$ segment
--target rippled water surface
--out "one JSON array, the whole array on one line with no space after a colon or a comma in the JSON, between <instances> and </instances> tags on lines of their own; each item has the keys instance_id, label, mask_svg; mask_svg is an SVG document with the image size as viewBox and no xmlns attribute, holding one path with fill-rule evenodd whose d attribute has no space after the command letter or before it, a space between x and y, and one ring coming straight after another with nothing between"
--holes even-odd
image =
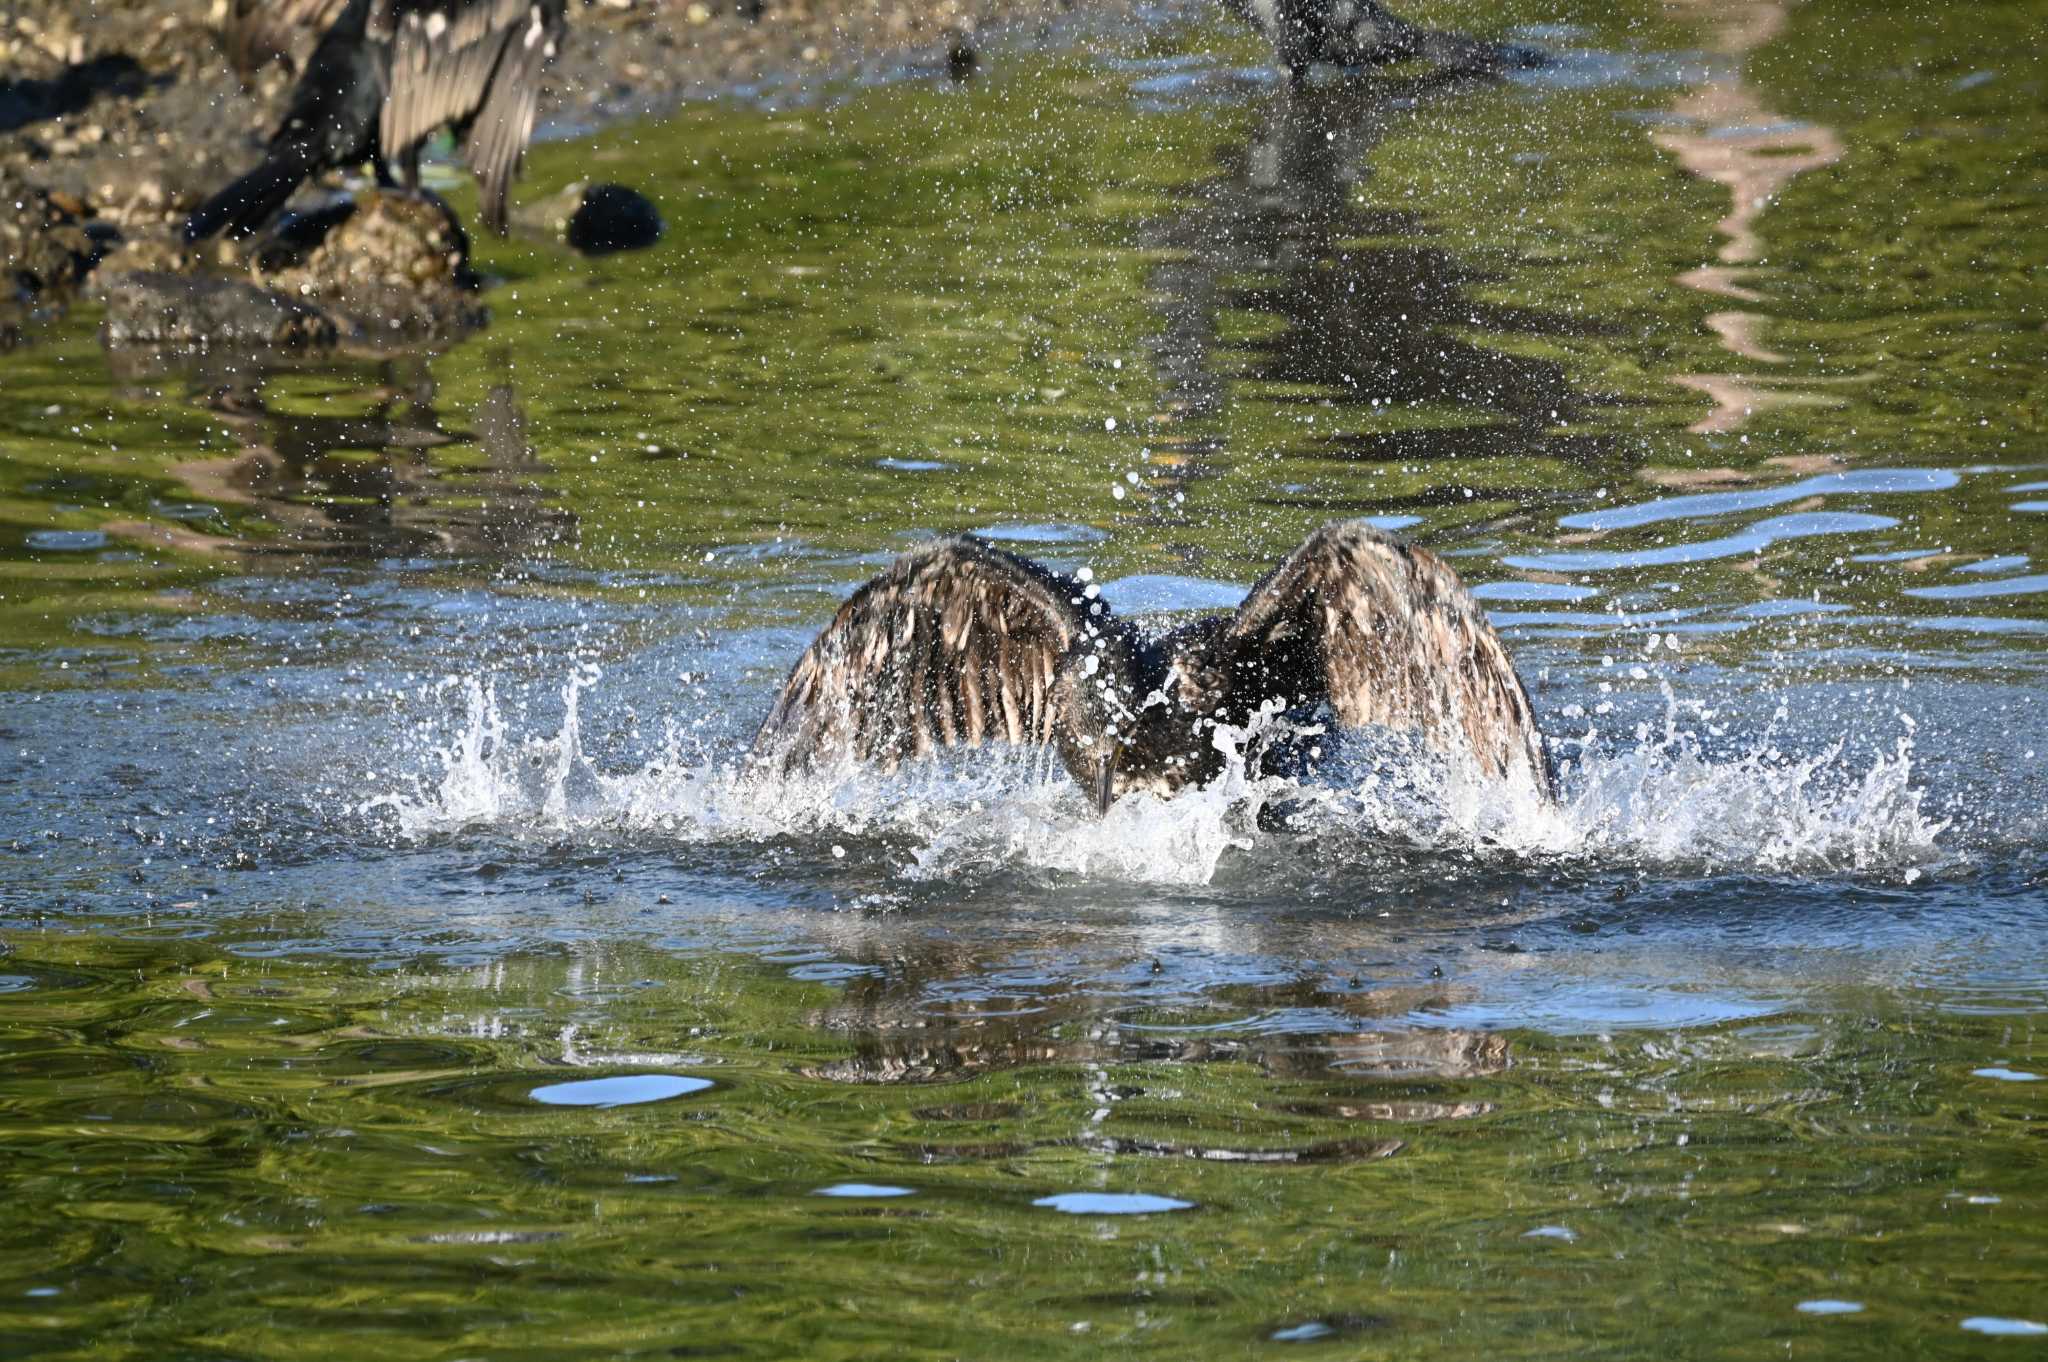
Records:
<instances>
[{"instance_id":1,"label":"rippled water surface","mask_svg":"<svg viewBox=\"0 0 2048 1362\"><path fill-rule=\"evenodd\" d=\"M595 261L486 240L492 328L444 354L108 357L81 310L8 359L0 416L0 1345L6 1357L1225 1356L1986 1356L2038 1352L2048 1315L2048 704L2048 391L2048 121L2037 4L1920 11L1850 2L1486 7L1445 3L1423 16L1536 41L1556 60L1500 83L1391 71L1287 89L1243 31L1182 13L1039 55L1002 52L965 88L909 79L767 108L734 102L536 150L524 194L597 172L652 192L672 229L657 250ZM767 788L734 764L787 667L847 589L927 532L967 528L1096 577L1127 613L1221 609L1316 524L1364 515L1450 555L1507 637L1562 766L1554 809L1369 752L1311 788L1255 777L1093 818L1059 772L1022 757Z\"/></svg>"}]
</instances>

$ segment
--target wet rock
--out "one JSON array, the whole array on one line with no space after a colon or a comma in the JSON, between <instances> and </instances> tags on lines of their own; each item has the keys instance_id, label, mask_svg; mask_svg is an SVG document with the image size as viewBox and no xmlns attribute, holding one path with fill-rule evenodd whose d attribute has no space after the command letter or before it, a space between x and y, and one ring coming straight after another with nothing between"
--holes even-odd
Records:
<instances>
[{"instance_id":1,"label":"wet rock","mask_svg":"<svg viewBox=\"0 0 2048 1362\"><path fill-rule=\"evenodd\" d=\"M0 184L0 269L4 269L9 292L19 301L29 302L69 293L84 277L110 245L111 233L95 229L93 209L74 196L26 186Z\"/></svg>"},{"instance_id":2,"label":"wet rock","mask_svg":"<svg viewBox=\"0 0 2048 1362\"><path fill-rule=\"evenodd\" d=\"M592 255L649 247L659 240L666 227L654 203L638 191L623 185L576 182L545 198L513 207L510 216L513 227L525 235L563 240L574 249Z\"/></svg>"},{"instance_id":3,"label":"wet rock","mask_svg":"<svg viewBox=\"0 0 2048 1362\"><path fill-rule=\"evenodd\" d=\"M370 191L347 203L284 224L270 239L302 257L276 273L279 284L307 283L316 291L342 297L378 289L470 288L474 281L468 267L470 244L466 233L448 206L434 195Z\"/></svg>"},{"instance_id":4,"label":"wet rock","mask_svg":"<svg viewBox=\"0 0 2048 1362\"><path fill-rule=\"evenodd\" d=\"M655 205L646 196L626 186L608 183L589 187L567 224L565 238L570 246L589 255L649 247L659 240L665 226Z\"/></svg>"},{"instance_id":5,"label":"wet rock","mask_svg":"<svg viewBox=\"0 0 2048 1362\"><path fill-rule=\"evenodd\" d=\"M158 238L128 246L105 266L100 290L109 307L106 338L110 344L190 347L263 346L303 347L453 337L481 325L488 316L476 297L467 236L445 204L429 196L373 192L288 218L248 247L217 241L192 250ZM237 277L206 273L209 266Z\"/></svg>"},{"instance_id":6,"label":"wet rock","mask_svg":"<svg viewBox=\"0 0 2048 1362\"><path fill-rule=\"evenodd\" d=\"M455 216L438 197L372 191L352 202L289 220L257 246L256 259L261 282L290 296L313 300L350 318L359 333L442 339L482 326L488 315L475 296L476 280L468 266L470 241Z\"/></svg>"},{"instance_id":7,"label":"wet rock","mask_svg":"<svg viewBox=\"0 0 2048 1362\"><path fill-rule=\"evenodd\" d=\"M206 346L227 344L298 347L332 345L343 331L334 317L320 307L244 281L151 270L112 272L98 280L98 291L107 308L104 330L108 343L117 345Z\"/></svg>"}]
</instances>

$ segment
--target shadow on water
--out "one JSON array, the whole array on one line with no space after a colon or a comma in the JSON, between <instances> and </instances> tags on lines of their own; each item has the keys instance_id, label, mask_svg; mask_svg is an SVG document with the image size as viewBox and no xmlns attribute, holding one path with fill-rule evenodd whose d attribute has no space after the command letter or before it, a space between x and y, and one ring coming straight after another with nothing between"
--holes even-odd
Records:
<instances>
[{"instance_id":1,"label":"shadow on water","mask_svg":"<svg viewBox=\"0 0 2048 1362\"><path fill-rule=\"evenodd\" d=\"M305 365L275 352L182 354L116 349L109 353L121 394L132 400L160 400L175 389L231 433L237 453L187 464L176 471L195 494L207 501L259 510L280 534L236 545L247 553L351 559L425 555L503 558L537 555L575 540L578 520L550 485L554 469L536 450L508 365L469 414L472 429L447 426L430 355L410 353L352 364Z\"/></svg>"},{"instance_id":2,"label":"shadow on water","mask_svg":"<svg viewBox=\"0 0 2048 1362\"><path fill-rule=\"evenodd\" d=\"M1256 451L1336 461L1447 460L1512 453L1591 462L1609 452L1610 438L1567 430L1585 411L1616 399L1577 387L1560 364L1484 343L1475 336L1538 337L1602 334L1600 319L1477 301L1471 290L1496 280L1439 243L1440 232L1415 213L1362 201L1375 149L1425 110L1438 110L1493 82L1465 74L1259 87L1255 132L1219 157L1223 172L1179 191L1175 210L1143 222L1137 235L1143 248L1170 254L1148 278L1161 323L1149 346L1161 386L1159 423L1172 432L1152 442L1188 482L1213 472L1227 459L1226 440L1202 426L1223 413L1234 385L1257 385L1259 398L1285 406L1333 408L1332 425L1294 449ZM1314 502L1331 512L1399 509L1378 498ZM1460 494L1447 487L1410 499L1420 506ZM1280 492L1261 498L1268 505L1304 505Z\"/></svg>"}]
</instances>

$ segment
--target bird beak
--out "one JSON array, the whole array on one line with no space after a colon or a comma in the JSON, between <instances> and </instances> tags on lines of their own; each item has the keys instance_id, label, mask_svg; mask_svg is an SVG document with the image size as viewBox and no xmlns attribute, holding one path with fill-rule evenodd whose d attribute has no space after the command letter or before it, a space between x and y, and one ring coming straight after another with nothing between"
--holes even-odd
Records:
<instances>
[{"instance_id":1,"label":"bird beak","mask_svg":"<svg viewBox=\"0 0 2048 1362\"><path fill-rule=\"evenodd\" d=\"M1103 757L1098 765L1094 791L1094 799L1099 816L1105 816L1114 801L1113 780L1115 765L1114 755Z\"/></svg>"}]
</instances>

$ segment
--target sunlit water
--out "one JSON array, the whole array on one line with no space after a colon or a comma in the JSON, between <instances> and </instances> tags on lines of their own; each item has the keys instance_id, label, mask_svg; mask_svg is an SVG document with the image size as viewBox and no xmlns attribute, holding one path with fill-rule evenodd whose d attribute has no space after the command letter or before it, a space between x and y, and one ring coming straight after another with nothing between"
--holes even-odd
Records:
<instances>
[{"instance_id":1,"label":"sunlit water","mask_svg":"<svg viewBox=\"0 0 2048 1362\"><path fill-rule=\"evenodd\" d=\"M1976 1355L2042 1346L2048 1195L2037 1147L2048 1086L2048 736L2041 296L2048 191L2010 169L2044 134L2028 11L1987 5L1938 28L1816 2L1553 19L1519 5L1462 21L1514 25L1558 60L1499 85L1388 73L1289 92L1241 32L1171 14L1063 53L1002 58L965 90L909 78L767 108L723 106L536 152L527 193L603 168L656 194L673 230L657 251L592 262L486 242L494 326L451 352L302 364L104 356L84 309L7 361L0 650L0 1352L8 1356L1245 1355ZM768 781L742 759L775 686L842 593L924 532L965 527L1100 579L1119 610L1158 619L1223 608L1317 523L1360 514L1450 554L1509 639L1560 767L1555 805L1372 738L1341 740L1312 783L1262 776L1238 754L1212 789L1090 813L1056 761L977 753L920 769Z\"/></svg>"}]
</instances>

